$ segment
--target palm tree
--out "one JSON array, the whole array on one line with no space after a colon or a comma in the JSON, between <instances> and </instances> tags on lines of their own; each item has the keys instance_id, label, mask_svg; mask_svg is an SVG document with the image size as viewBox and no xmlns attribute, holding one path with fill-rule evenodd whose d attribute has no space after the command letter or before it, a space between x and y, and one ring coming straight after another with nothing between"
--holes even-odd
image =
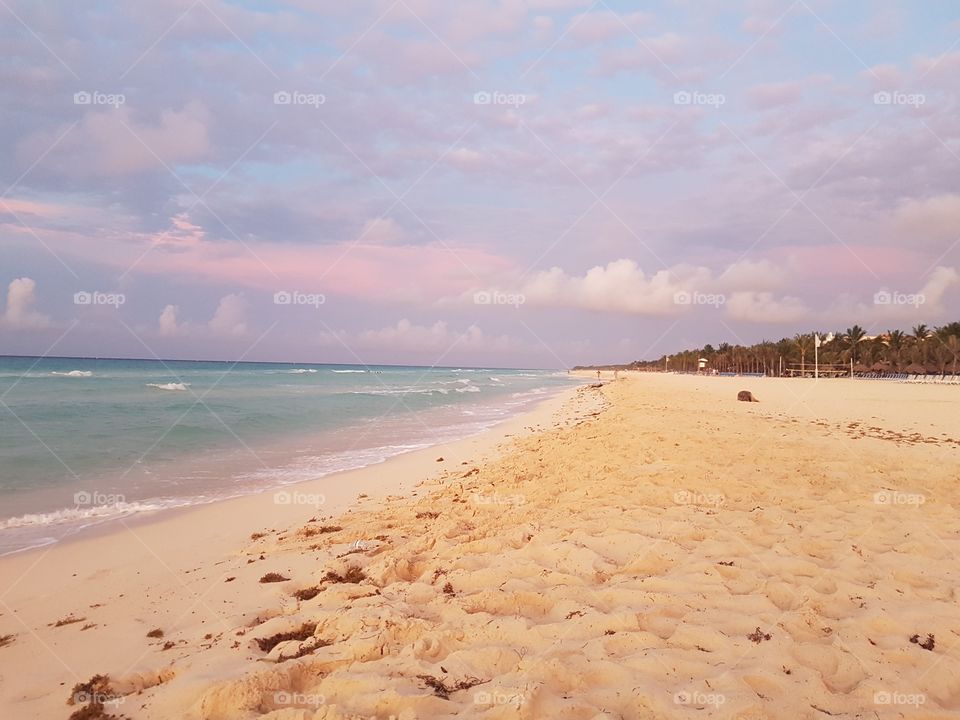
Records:
<instances>
[{"instance_id":1,"label":"palm tree","mask_svg":"<svg viewBox=\"0 0 960 720\"><path fill-rule=\"evenodd\" d=\"M930 336L930 331L926 324L919 324L912 329L912 337L916 350L914 359L921 364L925 364L927 359L927 340Z\"/></svg>"},{"instance_id":2,"label":"palm tree","mask_svg":"<svg viewBox=\"0 0 960 720\"><path fill-rule=\"evenodd\" d=\"M896 369L901 364L901 354L906 342L907 335L902 330L892 330L887 333L887 337L885 343L890 351L890 359Z\"/></svg>"},{"instance_id":3,"label":"palm tree","mask_svg":"<svg viewBox=\"0 0 960 720\"><path fill-rule=\"evenodd\" d=\"M817 332L824 340L819 350L821 365L860 360L864 365L880 359L894 364L900 370L909 353L911 361L926 363L928 359L935 358L941 373L960 371L960 322L951 322L936 329L935 334L925 325L918 325L909 333L902 330L891 330L866 343L866 331L857 324L845 331L833 333L833 338L827 342L822 332ZM669 369L677 371L697 369L697 359L702 356L710 358L712 367L721 371L736 372L761 371L776 374L777 358L781 357L791 362L799 358L801 370L806 371L806 356L811 353L814 333L803 333L774 342L763 340L750 346L734 345L725 342L717 345L705 345L700 349L679 350L670 356ZM667 356L663 356L658 360L636 361L630 366L637 369L663 370Z\"/></svg>"},{"instance_id":4,"label":"palm tree","mask_svg":"<svg viewBox=\"0 0 960 720\"><path fill-rule=\"evenodd\" d=\"M854 325L846 330L842 335L843 342L846 348L850 353L851 358L855 363L857 360L857 348L859 343L865 338L866 334L863 328L858 325Z\"/></svg>"},{"instance_id":5,"label":"palm tree","mask_svg":"<svg viewBox=\"0 0 960 720\"><path fill-rule=\"evenodd\" d=\"M799 333L794 336L794 345L800 353L801 369L801 377L805 375L805 358L808 351L812 346L812 335Z\"/></svg>"},{"instance_id":6,"label":"palm tree","mask_svg":"<svg viewBox=\"0 0 960 720\"><path fill-rule=\"evenodd\" d=\"M933 334L937 341L934 352L937 359L941 374L945 374L947 365L952 364L952 373L956 374L958 354L960 354L960 324L956 322L937 328Z\"/></svg>"}]
</instances>

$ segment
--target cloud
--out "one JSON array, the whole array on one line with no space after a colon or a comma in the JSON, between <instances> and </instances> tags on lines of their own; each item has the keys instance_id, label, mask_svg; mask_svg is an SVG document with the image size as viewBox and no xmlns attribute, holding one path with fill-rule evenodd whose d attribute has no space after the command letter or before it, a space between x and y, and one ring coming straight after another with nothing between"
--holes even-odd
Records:
<instances>
[{"instance_id":1,"label":"cloud","mask_svg":"<svg viewBox=\"0 0 960 720\"><path fill-rule=\"evenodd\" d=\"M359 238L364 242L369 244L384 245L392 244L400 242L404 239L405 235L403 228L392 218L385 217L369 219L364 225L360 233Z\"/></svg>"},{"instance_id":2,"label":"cloud","mask_svg":"<svg viewBox=\"0 0 960 720\"><path fill-rule=\"evenodd\" d=\"M434 361L439 362L449 352L467 350L482 352L507 350L516 347L515 343L506 335L488 336L476 325L471 325L463 331L452 330L445 321L438 321L430 325L418 325L405 318L393 325L376 330L370 330L354 333L345 331L322 333L320 337L321 344L333 347L341 347L345 345L352 350L410 351L423 350L438 354Z\"/></svg>"},{"instance_id":3,"label":"cloud","mask_svg":"<svg viewBox=\"0 0 960 720\"><path fill-rule=\"evenodd\" d=\"M900 203L894 214L895 225L904 237L904 242L925 244L938 243L947 240L953 241L960 238L960 194L942 194L924 199L909 199Z\"/></svg>"},{"instance_id":4,"label":"cloud","mask_svg":"<svg viewBox=\"0 0 960 720\"><path fill-rule=\"evenodd\" d=\"M592 311L654 316L672 315L689 310L696 304L677 299L693 295L723 295L728 293L743 292L737 303L737 312L759 318L751 309L764 306L782 313L799 311L796 302L789 297L775 302L771 292L786 282L786 273L769 261L743 260L733 264L717 275L707 268L681 264L648 275L632 259L620 259L603 266L593 267L582 276L573 276L558 267L535 274L514 292L524 296L526 303L537 306L578 308Z\"/></svg>"},{"instance_id":5,"label":"cloud","mask_svg":"<svg viewBox=\"0 0 960 720\"><path fill-rule=\"evenodd\" d=\"M117 177L150 170L167 171L178 164L203 158L211 150L208 135L209 112L198 102L190 102L182 110L164 109L154 122L140 121L127 106L88 111L77 126L72 129L68 126L51 131L39 131L28 136L18 145L18 153L22 161L28 163L56 146L57 152L51 160L63 175L74 177Z\"/></svg>"},{"instance_id":6,"label":"cloud","mask_svg":"<svg viewBox=\"0 0 960 720\"><path fill-rule=\"evenodd\" d=\"M48 317L31 309L35 302L36 298L35 292L36 284L32 278L22 277L11 281L8 286L6 308L0 319L5 327L16 329L41 329L50 326L50 321Z\"/></svg>"},{"instance_id":7,"label":"cloud","mask_svg":"<svg viewBox=\"0 0 960 720\"><path fill-rule=\"evenodd\" d=\"M960 283L960 275L954 267L938 266L930 274L922 287L882 287L877 290L869 303L857 300L848 295L841 297L835 305L824 314L824 319L831 320L841 317L860 322L874 323L887 321L916 322L928 323L946 310L945 297L952 288Z\"/></svg>"},{"instance_id":8,"label":"cloud","mask_svg":"<svg viewBox=\"0 0 960 720\"><path fill-rule=\"evenodd\" d=\"M173 336L177 334L180 329L177 318L179 311L179 307L174 305L167 304L158 319L159 331L162 336Z\"/></svg>"},{"instance_id":9,"label":"cloud","mask_svg":"<svg viewBox=\"0 0 960 720\"><path fill-rule=\"evenodd\" d=\"M679 310L673 295L686 289L686 283L705 284L709 278L709 272L704 268L677 268L659 271L649 276L632 260L621 259L588 270L582 277L569 275L558 267L533 275L519 291L531 305L578 308L602 312L615 312L646 315L666 315L675 313Z\"/></svg>"},{"instance_id":10,"label":"cloud","mask_svg":"<svg viewBox=\"0 0 960 720\"><path fill-rule=\"evenodd\" d=\"M584 45L608 42L618 37L634 35L650 22L651 18L649 14L638 12L626 14L621 14L610 11L595 11L575 15L571 20L567 30L567 36L577 43Z\"/></svg>"},{"instance_id":11,"label":"cloud","mask_svg":"<svg viewBox=\"0 0 960 720\"><path fill-rule=\"evenodd\" d=\"M747 89L747 96L753 106L758 109L768 109L780 106L794 104L802 98L802 86L796 82L777 82L760 84Z\"/></svg>"},{"instance_id":12,"label":"cloud","mask_svg":"<svg viewBox=\"0 0 960 720\"><path fill-rule=\"evenodd\" d=\"M730 265L717 277L716 286L718 290L730 292L746 289L760 291L772 291L782 288L787 280L787 273L781 268L769 260L763 259L758 260L742 259Z\"/></svg>"},{"instance_id":13,"label":"cloud","mask_svg":"<svg viewBox=\"0 0 960 720\"><path fill-rule=\"evenodd\" d=\"M246 302L240 295L231 293L221 298L215 314L208 324L209 328L216 334L230 336L243 336L247 331L246 310L247 306Z\"/></svg>"},{"instance_id":14,"label":"cloud","mask_svg":"<svg viewBox=\"0 0 960 720\"><path fill-rule=\"evenodd\" d=\"M810 311L799 298L791 297L775 298L771 292L738 291L732 293L726 297L725 309L728 316L733 319L753 323L794 323L806 318L810 315Z\"/></svg>"}]
</instances>

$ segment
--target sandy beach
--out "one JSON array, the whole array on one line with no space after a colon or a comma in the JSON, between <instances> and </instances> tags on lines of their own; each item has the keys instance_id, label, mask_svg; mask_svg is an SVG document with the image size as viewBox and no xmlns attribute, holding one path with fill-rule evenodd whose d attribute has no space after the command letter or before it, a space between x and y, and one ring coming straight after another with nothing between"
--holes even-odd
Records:
<instances>
[{"instance_id":1,"label":"sandy beach","mask_svg":"<svg viewBox=\"0 0 960 720\"><path fill-rule=\"evenodd\" d=\"M960 711L959 490L960 461L959 388L851 380L725 378L621 372L619 381L575 389L481 436L397 458L379 466L285 489L299 498L280 503L271 493L229 501L1 560L0 636L11 636L0 649L0 716L21 718L62 718L102 699L104 713L132 718L285 719L486 717L491 718L947 718ZM736 402L741 389L753 391L759 403ZM309 507L310 495L323 492L325 503Z\"/></svg>"}]
</instances>

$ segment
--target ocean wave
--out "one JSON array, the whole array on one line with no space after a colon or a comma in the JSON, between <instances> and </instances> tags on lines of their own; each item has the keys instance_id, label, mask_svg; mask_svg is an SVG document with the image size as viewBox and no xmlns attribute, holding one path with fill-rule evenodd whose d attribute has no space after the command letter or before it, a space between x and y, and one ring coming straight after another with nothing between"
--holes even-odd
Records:
<instances>
[{"instance_id":1,"label":"ocean wave","mask_svg":"<svg viewBox=\"0 0 960 720\"><path fill-rule=\"evenodd\" d=\"M347 369L332 369L331 372L344 374L345 373L367 373L367 370Z\"/></svg>"},{"instance_id":2,"label":"ocean wave","mask_svg":"<svg viewBox=\"0 0 960 720\"><path fill-rule=\"evenodd\" d=\"M317 373L318 371L317 369L303 368L294 369L285 371L286 374L308 374Z\"/></svg>"},{"instance_id":3,"label":"ocean wave","mask_svg":"<svg viewBox=\"0 0 960 720\"><path fill-rule=\"evenodd\" d=\"M362 395L385 396L407 395L414 394L426 395L441 394L446 395L450 392L448 388L435 387L431 388L427 387L409 387L405 388L386 388L374 390L351 390L349 394ZM457 392L461 391L460 388L456 388Z\"/></svg>"},{"instance_id":4,"label":"ocean wave","mask_svg":"<svg viewBox=\"0 0 960 720\"><path fill-rule=\"evenodd\" d=\"M90 377L94 374L92 371L74 370L70 370L72 371L64 372L53 371L49 374L56 376L69 377Z\"/></svg>"},{"instance_id":5,"label":"ocean wave","mask_svg":"<svg viewBox=\"0 0 960 720\"><path fill-rule=\"evenodd\" d=\"M113 504L101 505L82 508L78 507L64 509L43 513L28 514L0 521L0 530L46 526L87 521L101 521L130 515L143 512L149 512L159 510L170 506L159 503L119 502Z\"/></svg>"},{"instance_id":6,"label":"ocean wave","mask_svg":"<svg viewBox=\"0 0 960 720\"><path fill-rule=\"evenodd\" d=\"M170 383L165 383L161 384L157 383L147 383L147 387L152 387L160 390L171 391L186 391L188 388L188 384L177 382L172 382Z\"/></svg>"},{"instance_id":7,"label":"ocean wave","mask_svg":"<svg viewBox=\"0 0 960 720\"><path fill-rule=\"evenodd\" d=\"M477 386L473 385L466 385L462 387L455 388L456 392L461 393L477 393L481 392L481 388Z\"/></svg>"}]
</instances>

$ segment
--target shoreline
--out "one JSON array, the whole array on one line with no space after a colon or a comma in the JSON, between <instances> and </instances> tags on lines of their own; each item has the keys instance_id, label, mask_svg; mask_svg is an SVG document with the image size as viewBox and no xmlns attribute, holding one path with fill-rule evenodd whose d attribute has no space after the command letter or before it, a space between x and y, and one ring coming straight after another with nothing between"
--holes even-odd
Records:
<instances>
[{"instance_id":1,"label":"shoreline","mask_svg":"<svg viewBox=\"0 0 960 720\"><path fill-rule=\"evenodd\" d=\"M124 523L138 525L166 515L271 492L333 477L339 474L378 466L400 457L495 431L499 425L534 411L542 403L567 391L567 387L546 388L542 397L528 397L519 410L504 399L490 406L481 406L480 411L488 412L494 405L506 408L504 417L444 424L439 428L453 437L438 439L387 436L373 442L347 448L334 447L318 454L305 449L313 444L343 443L342 429L309 432L283 442L269 441L249 451L260 464L255 463L239 450L224 455L222 448L216 451L227 464L226 476L242 482L236 490L221 482L208 496L199 485L186 495L140 497L123 494L99 493L123 498L119 506L113 504L59 507L52 510L29 511L0 520L0 538L5 534L23 538L33 529L39 535L47 528L51 533L29 539L33 544L8 550L0 549L0 558L60 545L88 537L122 530L116 526ZM202 453L177 460L175 464L161 470L182 474L206 459ZM91 486L112 487L109 475L105 483L86 482L74 488L42 490L41 495L69 493L74 490L90 491ZM284 482L254 479L262 473L269 474L284 471L301 474L302 478ZM304 460L337 462L337 458L344 466L327 470L298 467ZM92 513L87 518L80 515L62 522L45 522L50 518L70 514L77 511ZM4 524L25 519L30 522L6 528ZM353 429L365 437L368 432L362 424ZM262 465L261 456L274 456L269 465ZM425 411L410 411L410 420Z\"/></svg>"},{"instance_id":2,"label":"shoreline","mask_svg":"<svg viewBox=\"0 0 960 720\"><path fill-rule=\"evenodd\" d=\"M461 464L485 462L499 453L501 445L547 426L583 385L572 385L476 434L397 455L378 463L204 505L168 509L90 527L63 541L0 557L0 576L11 580L0 596L1 635L14 634L14 642L0 649L0 661L32 667L27 688L11 688L0 672L0 706L18 717L55 717L64 710L65 687L87 679L84 668L103 665L103 655L83 646L82 632L114 649L112 674L138 674L146 633L156 625L178 624L182 633L224 623L219 608L205 599L208 594L229 607L227 625L242 624L259 611L260 601L231 593L222 569L230 566L233 577L276 570L258 555L250 557L236 551L258 534L346 515L367 506L386 504L395 498L417 496L417 487L440 471L457 471ZM57 634L78 633L65 647L57 643L64 637L40 637L56 622L80 618L55 629ZM149 612L143 603L159 592L163 596ZM201 592L189 576L203 572ZM207 616L196 625L193 616L202 609ZM48 661L44 670L34 666L38 657ZM109 605L109 623L100 619ZM276 502L280 493L289 501Z\"/></svg>"}]
</instances>

